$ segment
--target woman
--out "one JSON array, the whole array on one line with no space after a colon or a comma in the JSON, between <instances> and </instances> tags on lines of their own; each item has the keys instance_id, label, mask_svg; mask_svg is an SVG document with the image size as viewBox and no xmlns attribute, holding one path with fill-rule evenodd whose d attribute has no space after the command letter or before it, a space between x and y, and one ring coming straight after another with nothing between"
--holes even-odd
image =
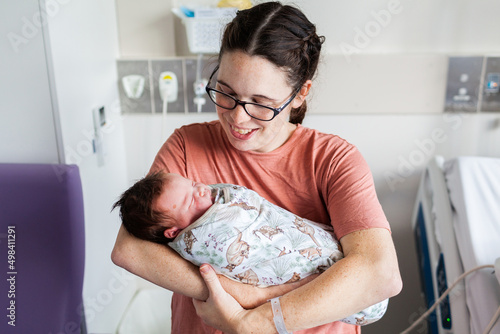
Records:
<instances>
[{"instance_id":1,"label":"woman","mask_svg":"<svg viewBox=\"0 0 500 334\"><path fill-rule=\"evenodd\" d=\"M268 2L240 12L227 27L223 37L218 66L206 89L216 106L219 121L189 125L176 130L159 151L150 171L164 170L206 183L233 183L248 187L278 205L302 217L332 225L346 257L314 279L296 284L262 289L218 278L208 266L196 267L183 260L172 249L133 238L121 227L112 256L114 262L132 272L174 292L172 311L173 333L216 333L197 316L196 311L209 325L230 333L269 333L305 330L300 333L360 333L359 327L335 321L399 293L401 282L389 225L377 199L370 171L357 149L339 137L318 132L300 125L307 109L305 99L309 92L319 59L323 38L316 34L315 27L298 9L275 2ZM273 316L272 306L268 299L278 297L285 320Z\"/></svg>"}]
</instances>

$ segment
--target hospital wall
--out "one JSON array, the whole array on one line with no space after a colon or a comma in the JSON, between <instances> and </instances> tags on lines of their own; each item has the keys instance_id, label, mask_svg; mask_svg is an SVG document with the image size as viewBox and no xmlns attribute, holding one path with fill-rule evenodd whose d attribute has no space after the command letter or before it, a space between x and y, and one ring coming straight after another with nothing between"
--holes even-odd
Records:
<instances>
[{"instance_id":1,"label":"hospital wall","mask_svg":"<svg viewBox=\"0 0 500 334\"><path fill-rule=\"evenodd\" d=\"M0 163L65 163L78 165L82 181L85 215L86 256L83 298L89 333L113 333L126 306L135 290L135 282L131 275L111 264L110 255L120 223L117 213L110 213L112 204L128 184L127 178L123 129L117 85L116 60L118 56L118 44L115 3L111 1L88 0L60 1L27 0L20 2L4 1L0 3L0 91ZM106 107L107 125L103 128L105 150L104 165L100 166L93 151L94 128L92 112L95 107ZM39 282L41 288L47 282ZM80 308L68 311L80 312Z\"/></svg>"},{"instance_id":2,"label":"hospital wall","mask_svg":"<svg viewBox=\"0 0 500 334\"><path fill-rule=\"evenodd\" d=\"M124 270L115 266L111 261L110 256L120 223L117 212L111 213L111 206L128 184L123 126L117 86L116 59L119 55L118 50L116 9L114 1L85 0L79 1L61 2L59 14L52 17L47 26L54 74L54 87L57 97L56 102L59 110L65 162L77 164L81 171L85 208L86 258L83 296L88 330L89 333L112 333L135 290L135 280ZM93 150L95 136L93 113L95 108L105 108L106 124L102 127L103 163L102 166Z\"/></svg>"},{"instance_id":3,"label":"hospital wall","mask_svg":"<svg viewBox=\"0 0 500 334\"><path fill-rule=\"evenodd\" d=\"M443 113L449 56L487 56L500 54L498 39L500 2L489 0L478 3L472 0L446 1L371 1L369 5L363 1L313 1L283 1L298 4L316 25L319 33L326 36L323 59L310 97L309 112L304 121L305 126L341 136L357 146L363 154L372 170L379 199L391 224L404 284L403 292L391 300L386 316L380 321L363 329L363 333L392 333L404 329L424 311L414 240L410 225L420 176L429 158L437 154L450 158L460 155L500 156L500 113ZM169 12L170 8L186 2L180 1L151 1L151 6L142 7L129 0L117 0L120 53L122 59L149 59L188 56L183 27ZM125 115L124 122L129 180L137 179L145 174L163 140L160 133L161 115ZM166 123L170 133L177 127L191 122L216 119L216 114L169 114ZM372 32L367 39L361 36L366 28ZM380 16L387 12L392 13L383 20Z\"/></svg>"}]
</instances>

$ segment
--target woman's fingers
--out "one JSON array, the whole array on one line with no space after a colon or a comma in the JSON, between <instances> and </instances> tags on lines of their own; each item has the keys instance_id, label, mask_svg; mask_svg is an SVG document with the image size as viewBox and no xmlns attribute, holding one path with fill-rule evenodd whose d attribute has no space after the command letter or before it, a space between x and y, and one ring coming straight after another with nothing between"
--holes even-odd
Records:
<instances>
[{"instance_id":1,"label":"woman's fingers","mask_svg":"<svg viewBox=\"0 0 500 334\"><path fill-rule=\"evenodd\" d=\"M226 333L236 333L239 324L239 320L243 317L245 311L237 301L223 289L215 272L211 266L207 264L203 264L200 268L200 273L206 284L209 291L209 298L205 301L200 301L193 298L193 303L197 313L203 320L207 324L225 332Z\"/></svg>"},{"instance_id":2,"label":"woman's fingers","mask_svg":"<svg viewBox=\"0 0 500 334\"><path fill-rule=\"evenodd\" d=\"M215 297L221 294L225 294L226 293L224 289L222 287L219 280L217 275L213 268L210 265L206 264L202 264L200 267L200 273L206 284L208 289L209 289L210 297Z\"/></svg>"}]
</instances>

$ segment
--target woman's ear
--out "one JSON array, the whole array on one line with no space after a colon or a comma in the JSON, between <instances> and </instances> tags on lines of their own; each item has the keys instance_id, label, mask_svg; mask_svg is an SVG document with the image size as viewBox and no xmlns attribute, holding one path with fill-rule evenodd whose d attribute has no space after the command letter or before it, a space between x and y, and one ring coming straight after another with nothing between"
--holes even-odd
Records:
<instances>
[{"instance_id":1,"label":"woman's ear","mask_svg":"<svg viewBox=\"0 0 500 334\"><path fill-rule=\"evenodd\" d=\"M171 228L167 228L164 232L164 236L169 239L173 239L182 231L176 227L169 227Z\"/></svg>"},{"instance_id":2,"label":"woman's ear","mask_svg":"<svg viewBox=\"0 0 500 334\"><path fill-rule=\"evenodd\" d=\"M309 92L312 85L312 81L311 80L307 80L302 86L300 90L297 94L292 104L293 109L294 108L296 108L300 107L305 100Z\"/></svg>"}]
</instances>

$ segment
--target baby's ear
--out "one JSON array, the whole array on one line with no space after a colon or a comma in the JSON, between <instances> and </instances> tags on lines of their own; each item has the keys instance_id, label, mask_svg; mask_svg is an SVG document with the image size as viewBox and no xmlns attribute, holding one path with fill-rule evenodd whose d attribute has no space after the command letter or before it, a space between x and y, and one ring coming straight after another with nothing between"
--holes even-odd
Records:
<instances>
[{"instance_id":1,"label":"baby's ear","mask_svg":"<svg viewBox=\"0 0 500 334\"><path fill-rule=\"evenodd\" d=\"M164 235L166 238L173 239L182 231L176 227L170 227L172 228L168 228L164 231Z\"/></svg>"}]
</instances>

